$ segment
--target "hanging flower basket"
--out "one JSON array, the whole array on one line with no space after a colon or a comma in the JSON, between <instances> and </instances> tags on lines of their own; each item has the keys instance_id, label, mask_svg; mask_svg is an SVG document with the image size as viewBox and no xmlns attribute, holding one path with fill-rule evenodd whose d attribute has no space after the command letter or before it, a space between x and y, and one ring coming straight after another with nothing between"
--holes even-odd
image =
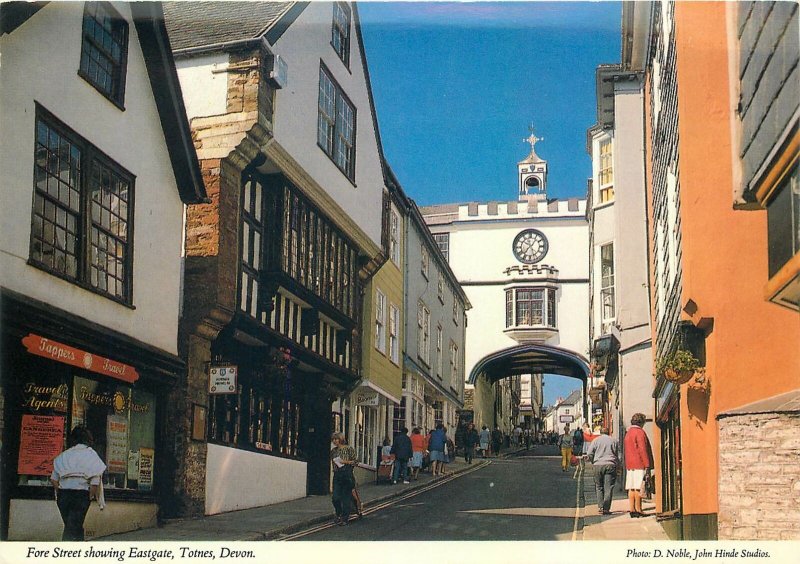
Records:
<instances>
[{"instance_id":1,"label":"hanging flower basket","mask_svg":"<svg viewBox=\"0 0 800 564\"><path fill-rule=\"evenodd\" d=\"M679 371L672 368L666 368L664 371L664 377L669 381L680 385L685 383L689 381L694 375L694 371L682 370L684 371Z\"/></svg>"},{"instance_id":2,"label":"hanging flower basket","mask_svg":"<svg viewBox=\"0 0 800 564\"><path fill-rule=\"evenodd\" d=\"M683 349L679 349L674 352L663 357L658 364L658 375L663 377L669 381L679 385L689 382L696 373L703 370L699 361L690 351Z\"/></svg>"}]
</instances>

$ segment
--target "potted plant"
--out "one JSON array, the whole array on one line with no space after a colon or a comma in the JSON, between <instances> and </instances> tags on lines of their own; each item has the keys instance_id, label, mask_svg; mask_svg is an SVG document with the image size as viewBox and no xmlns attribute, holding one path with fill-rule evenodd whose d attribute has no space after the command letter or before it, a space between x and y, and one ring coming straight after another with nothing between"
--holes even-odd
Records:
<instances>
[{"instance_id":1,"label":"potted plant","mask_svg":"<svg viewBox=\"0 0 800 564\"><path fill-rule=\"evenodd\" d=\"M675 351L661 358L658 363L657 372L659 376L663 376L669 381L680 385L689 381L697 372L702 370L700 362L689 350L679 348Z\"/></svg>"}]
</instances>

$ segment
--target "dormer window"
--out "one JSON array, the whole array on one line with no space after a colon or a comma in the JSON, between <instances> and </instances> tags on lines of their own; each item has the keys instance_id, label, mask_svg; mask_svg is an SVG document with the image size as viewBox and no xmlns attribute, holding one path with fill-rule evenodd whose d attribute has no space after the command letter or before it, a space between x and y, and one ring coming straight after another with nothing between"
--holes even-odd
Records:
<instances>
[{"instance_id":1,"label":"dormer window","mask_svg":"<svg viewBox=\"0 0 800 564\"><path fill-rule=\"evenodd\" d=\"M331 44L344 64L349 68L350 50L350 37L351 9L349 5L343 2L335 2L333 5L332 37Z\"/></svg>"},{"instance_id":2,"label":"dormer window","mask_svg":"<svg viewBox=\"0 0 800 564\"><path fill-rule=\"evenodd\" d=\"M107 2L86 2L84 10L80 66L78 74L91 84L106 97L123 110L128 42L128 24Z\"/></svg>"}]
</instances>

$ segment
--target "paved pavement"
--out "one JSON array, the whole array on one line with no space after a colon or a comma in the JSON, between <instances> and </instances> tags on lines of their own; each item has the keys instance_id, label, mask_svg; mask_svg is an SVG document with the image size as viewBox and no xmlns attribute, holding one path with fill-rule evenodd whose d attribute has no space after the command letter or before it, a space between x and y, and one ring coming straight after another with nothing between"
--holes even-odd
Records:
<instances>
[{"instance_id":1,"label":"paved pavement","mask_svg":"<svg viewBox=\"0 0 800 564\"><path fill-rule=\"evenodd\" d=\"M631 518L629 514L629 504L626 492L617 483L611 509L611 515L602 515L598 513L596 489L594 483L594 472L591 464L586 463L583 476L585 505L584 510L584 525L582 531L582 540L598 541L603 540L627 540L666 541L670 540L663 528L656 520L653 503L645 500L643 504L643 510L647 516L643 518Z\"/></svg>"},{"instance_id":2,"label":"paved pavement","mask_svg":"<svg viewBox=\"0 0 800 564\"><path fill-rule=\"evenodd\" d=\"M331 522L332 514L330 496L310 496L304 498L267 506L193 519L172 520L158 527L104 537L94 540L128 542L141 541L257 541L281 539L319 524ZM592 466L587 463L582 476L585 507L579 512L584 526L576 538L586 540L669 540L656 520L649 505L650 517L633 519L626 514L627 500L619 491L612 506L613 515L607 516L597 515ZM420 474L420 479L409 484L363 483L358 486L365 510L376 507L418 489L430 486L435 481L446 481L457 475L473 470L488 462L476 457L474 465L468 465L461 459L447 466L451 476L435 479L429 474ZM510 450L504 456L515 454ZM566 534L557 537L566 540ZM456 484L464 478L458 477ZM528 453L516 452L521 455Z\"/></svg>"}]
</instances>

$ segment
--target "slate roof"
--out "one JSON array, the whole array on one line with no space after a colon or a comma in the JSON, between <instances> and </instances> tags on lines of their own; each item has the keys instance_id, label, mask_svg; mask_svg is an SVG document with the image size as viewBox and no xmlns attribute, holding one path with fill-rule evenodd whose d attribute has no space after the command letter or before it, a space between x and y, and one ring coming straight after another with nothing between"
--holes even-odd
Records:
<instances>
[{"instance_id":1,"label":"slate roof","mask_svg":"<svg viewBox=\"0 0 800 564\"><path fill-rule=\"evenodd\" d=\"M193 2L162 2L172 49L176 51L256 38L260 37L297 3L295 2L271 2L209 1Z\"/></svg>"}]
</instances>

